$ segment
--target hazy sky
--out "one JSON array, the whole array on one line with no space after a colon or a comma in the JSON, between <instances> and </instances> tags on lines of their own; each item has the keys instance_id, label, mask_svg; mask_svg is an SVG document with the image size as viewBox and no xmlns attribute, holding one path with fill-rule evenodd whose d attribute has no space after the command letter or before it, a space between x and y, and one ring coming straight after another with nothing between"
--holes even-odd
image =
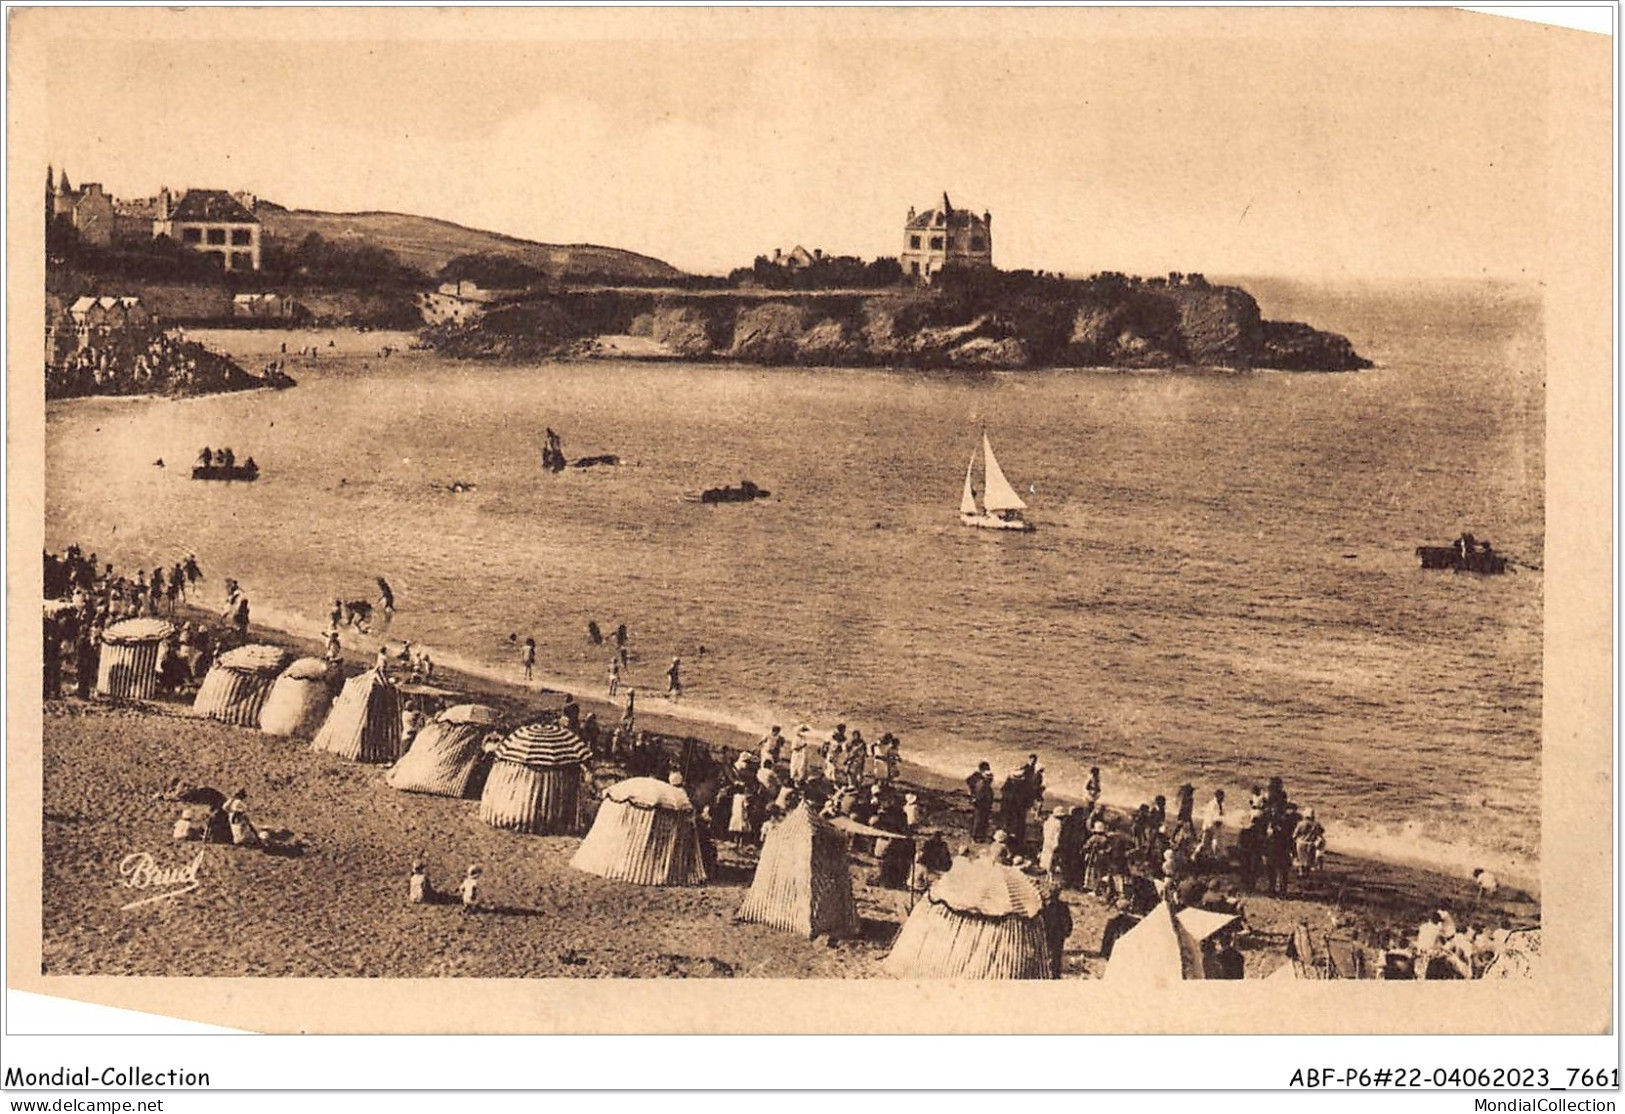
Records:
<instances>
[{"instance_id":1,"label":"hazy sky","mask_svg":"<svg viewBox=\"0 0 1625 1114\"><path fill-rule=\"evenodd\" d=\"M1533 275L1543 251L1548 71L1540 36L1578 34L1441 9L1426 11L848 11L431 12L262 12L142 11L161 37L141 39L106 8L68 34L43 20L19 30L47 35L46 159L121 196L151 195L161 185L247 189L293 208L404 210L549 242L592 242L647 252L687 269L717 272L794 243L865 256L898 253L907 207L930 207L946 189L956 204L993 210L996 263L1067 271L1270 273L1349 277Z\"/></svg>"}]
</instances>

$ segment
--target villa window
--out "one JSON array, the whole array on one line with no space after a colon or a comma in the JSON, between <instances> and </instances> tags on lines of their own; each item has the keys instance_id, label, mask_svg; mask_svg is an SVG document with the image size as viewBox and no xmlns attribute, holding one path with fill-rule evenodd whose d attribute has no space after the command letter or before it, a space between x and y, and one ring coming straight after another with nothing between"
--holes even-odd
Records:
<instances>
[{"instance_id":1,"label":"villa window","mask_svg":"<svg viewBox=\"0 0 1625 1114\"><path fill-rule=\"evenodd\" d=\"M941 236L932 236L930 239L930 248L933 250L943 250L944 238Z\"/></svg>"},{"instance_id":2,"label":"villa window","mask_svg":"<svg viewBox=\"0 0 1625 1114\"><path fill-rule=\"evenodd\" d=\"M200 229L193 227L187 227L182 229L182 242L188 244L196 244L201 243L202 238L202 234Z\"/></svg>"},{"instance_id":3,"label":"villa window","mask_svg":"<svg viewBox=\"0 0 1625 1114\"><path fill-rule=\"evenodd\" d=\"M247 246L251 244L251 230L244 228L238 228L231 231L231 243L235 246Z\"/></svg>"},{"instance_id":4,"label":"villa window","mask_svg":"<svg viewBox=\"0 0 1625 1114\"><path fill-rule=\"evenodd\" d=\"M909 245L911 249L918 250L921 245L921 237L917 235L911 235L909 238Z\"/></svg>"},{"instance_id":5,"label":"villa window","mask_svg":"<svg viewBox=\"0 0 1625 1114\"><path fill-rule=\"evenodd\" d=\"M980 237L972 237L970 241L970 250L973 252L981 252L986 250L985 240Z\"/></svg>"},{"instance_id":6,"label":"villa window","mask_svg":"<svg viewBox=\"0 0 1625 1114\"><path fill-rule=\"evenodd\" d=\"M207 230L207 243L214 245L223 245L226 241L225 229L217 228L211 228Z\"/></svg>"}]
</instances>

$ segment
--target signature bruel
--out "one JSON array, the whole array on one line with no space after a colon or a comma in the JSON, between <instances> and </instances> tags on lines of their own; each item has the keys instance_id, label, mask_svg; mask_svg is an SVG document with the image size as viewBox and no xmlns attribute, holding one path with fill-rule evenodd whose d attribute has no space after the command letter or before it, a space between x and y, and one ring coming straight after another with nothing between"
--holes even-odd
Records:
<instances>
[{"instance_id":1,"label":"signature bruel","mask_svg":"<svg viewBox=\"0 0 1625 1114\"><path fill-rule=\"evenodd\" d=\"M188 864L167 868L159 866L153 855L144 851L131 853L120 861L118 870L125 887L139 891L158 891L121 906L124 911L151 903L173 898L197 890L200 885L198 875L204 859L204 852L200 849Z\"/></svg>"}]
</instances>

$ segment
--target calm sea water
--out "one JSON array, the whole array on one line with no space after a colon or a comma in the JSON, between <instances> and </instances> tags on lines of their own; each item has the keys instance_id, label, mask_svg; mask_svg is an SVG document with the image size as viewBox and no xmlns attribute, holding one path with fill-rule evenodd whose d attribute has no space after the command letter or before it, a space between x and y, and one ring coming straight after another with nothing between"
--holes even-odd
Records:
<instances>
[{"instance_id":1,"label":"calm sea water","mask_svg":"<svg viewBox=\"0 0 1625 1114\"><path fill-rule=\"evenodd\" d=\"M511 633L538 639L540 672L600 693L609 653L587 643L587 621L632 628L632 685L659 690L671 655L682 654L691 714L746 725L845 722L901 735L907 756L956 774L984 756L1002 767L1038 750L1056 786L1079 788L1091 763L1106 770L1107 796L1128 803L1188 781L1238 794L1278 773L1346 847L1531 871L1539 851L1542 583L1538 570L1490 579L1419 570L1411 549L1470 530L1538 567L1543 561L1544 372L1538 303L1492 287L1320 288L1250 282L1268 312L1347 333L1378 369L1343 375L1051 372L932 377L909 373L592 362L507 369L424 356L296 368L296 390L184 401L82 401L50 407L47 418L47 545L81 540L122 565L150 565L196 550L213 599L224 575L242 580L260 617L314 633L334 597L375 598L375 575L390 579L401 607L390 634L432 646L438 659L517 676ZM1024 537L964 529L956 520L962 475L984 425L1039 530ZM184 469L202 445L229 445L265 469L255 485L193 484ZM543 476L537 462L545 426L561 432L569 456L617 452L630 466ZM773 491L773 499L745 507L688 505L680 492L746 477ZM222 347L263 352L283 338L224 333L208 338ZM376 349L378 337L341 335L338 353ZM457 479L478 485L463 495L439 487Z\"/></svg>"}]
</instances>

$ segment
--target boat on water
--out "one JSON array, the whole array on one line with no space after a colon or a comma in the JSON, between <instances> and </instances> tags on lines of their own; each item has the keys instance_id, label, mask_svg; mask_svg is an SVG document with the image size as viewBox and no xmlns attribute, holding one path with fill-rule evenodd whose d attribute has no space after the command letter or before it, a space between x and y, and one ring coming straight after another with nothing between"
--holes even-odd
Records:
<instances>
[{"instance_id":1,"label":"boat on water","mask_svg":"<svg viewBox=\"0 0 1625 1114\"><path fill-rule=\"evenodd\" d=\"M981 450L984 461L984 481L981 505L979 509L973 484L973 478L977 460L974 451L967 468L960 510L960 520L963 525L979 528L1023 532L1030 532L1035 528L1021 516L1026 504L1005 477L994 455L988 436L984 430Z\"/></svg>"},{"instance_id":2,"label":"boat on water","mask_svg":"<svg viewBox=\"0 0 1625 1114\"><path fill-rule=\"evenodd\" d=\"M1443 569L1487 575L1500 575L1506 572L1509 558L1495 551L1489 541L1480 541L1469 534L1463 534L1448 546L1417 546L1415 552L1423 569Z\"/></svg>"},{"instance_id":3,"label":"boat on water","mask_svg":"<svg viewBox=\"0 0 1625 1114\"><path fill-rule=\"evenodd\" d=\"M750 502L759 499L764 499L770 497L770 492L747 479L736 487L729 486L707 489L697 492L685 492L682 497L685 502L709 504Z\"/></svg>"},{"instance_id":4,"label":"boat on water","mask_svg":"<svg viewBox=\"0 0 1625 1114\"><path fill-rule=\"evenodd\" d=\"M256 481L260 473L257 464L251 459L241 465L198 465L193 467L190 478L194 480Z\"/></svg>"}]
</instances>

